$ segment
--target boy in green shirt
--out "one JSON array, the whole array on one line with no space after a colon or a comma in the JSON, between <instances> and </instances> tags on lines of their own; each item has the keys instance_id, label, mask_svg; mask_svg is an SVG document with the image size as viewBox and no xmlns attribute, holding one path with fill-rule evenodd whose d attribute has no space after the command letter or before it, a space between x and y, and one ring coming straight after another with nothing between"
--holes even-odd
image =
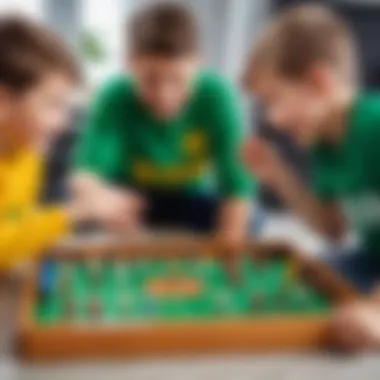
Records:
<instances>
[{"instance_id":1,"label":"boy in green shirt","mask_svg":"<svg viewBox=\"0 0 380 380\"><path fill-rule=\"evenodd\" d=\"M243 130L242 116L239 109L237 96L225 80L215 74L202 71L199 67L199 43L197 25L190 11L179 4L161 3L148 6L137 13L127 29L129 53L129 68L132 75L120 75L113 78L100 90L90 109L88 121L76 152L76 164L77 172L74 179L74 191L80 196L93 197L95 203L118 195L126 198L130 204L130 211L120 223L124 226L137 227L142 216L146 216L150 224L190 228L204 232L216 228L225 243L232 246L239 244L245 233L250 209L249 200L252 195L252 184L240 161L239 152ZM218 196L212 191L209 174L211 170L216 174Z\"/></svg>"},{"instance_id":2,"label":"boy in green shirt","mask_svg":"<svg viewBox=\"0 0 380 380\"><path fill-rule=\"evenodd\" d=\"M348 28L340 18L325 8L313 6L300 6L283 13L269 26L256 47L245 75L246 86L255 90L266 105L266 115L271 123L294 138L296 142L310 150L313 175L312 191L308 191L267 142L256 138L246 146L246 161L257 176L278 192L292 210L298 213L312 226L332 241L338 242L344 239L347 229L354 229L360 236L362 251L349 254L336 254L328 260L333 267L356 284L360 290L372 292L371 301L350 306L339 312L334 322L339 343L349 348L365 348L380 343L380 303L374 293L374 287L380 277L380 94L359 93L356 82L356 66L353 42Z\"/></svg>"}]
</instances>

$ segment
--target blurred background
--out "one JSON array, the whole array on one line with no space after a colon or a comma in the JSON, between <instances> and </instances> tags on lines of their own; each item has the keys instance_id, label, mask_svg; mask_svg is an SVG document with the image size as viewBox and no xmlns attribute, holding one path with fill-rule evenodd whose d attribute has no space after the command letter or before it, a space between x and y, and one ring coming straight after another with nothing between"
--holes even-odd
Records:
<instances>
[{"instance_id":1,"label":"blurred background","mask_svg":"<svg viewBox=\"0 0 380 380\"><path fill-rule=\"evenodd\" d=\"M122 38L122 28L129 15L138 7L156 0L11 0L0 0L0 11L11 10L16 10L26 13L43 21L56 30L76 49L85 66L86 71L93 83L122 68L121 61L124 48ZM270 0L181 0L192 6L199 19L203 34L204 44L204 59L207 66L215 68L224 73L234 80L237 76L244 54L252 39L265 21L265 16L269 10Z\"/></svg>"}]
</instances>

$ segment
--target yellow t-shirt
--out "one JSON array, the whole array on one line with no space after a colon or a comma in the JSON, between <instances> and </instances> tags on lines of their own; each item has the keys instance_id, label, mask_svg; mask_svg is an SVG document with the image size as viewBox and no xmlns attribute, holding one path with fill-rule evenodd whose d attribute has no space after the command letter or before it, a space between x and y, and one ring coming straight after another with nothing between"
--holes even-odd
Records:
<instances>
[{"instance_id":1,"label":"yellow t-shirt","mask_svg":"<svg viewBox=\"0 0 380 380\"><path fill-rule=\"evenodd\" d=\"M39 206L38 201L42 179L42 157L33 150L24 150L11 155L0 157L0 269L7 269L23 260L31 258L37 253L45 248L68 232L68 220L64 211L60 206L47 207Z\"/></svg>"}]
</instances>

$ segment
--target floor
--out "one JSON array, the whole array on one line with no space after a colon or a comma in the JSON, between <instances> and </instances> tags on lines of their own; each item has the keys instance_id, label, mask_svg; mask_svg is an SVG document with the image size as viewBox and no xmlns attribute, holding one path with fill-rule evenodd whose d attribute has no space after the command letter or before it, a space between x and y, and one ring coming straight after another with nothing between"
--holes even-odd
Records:
<instances>
[{"instance_id":1,"label":"floor","mask_svg":"<svg viewBox=\"0 0 380 380\"><path fill-rule=\"evenodd\" d=\"M105 363L73 365L47 366L24 366L13 368L9 365L10 377L14 369L14 379L21 380L96 380L100 379L115 380L123 379L134 380L224 380L313 380L337 380L341 379L348 380L379 380L380 366L379 356L375 355L348 359L314 356L286 355L287 356L275 355L273 356L243 356L209 357L198 359L192 359L149 361L129 363ZM0 373L0 379L8 379Z\"/></svg>"},{"instance_id":2,"label":"floor","mask_svg":"<svg viewBox=\"0 0 380 380\"><path fill-rule=\"evenodd\" d=\"M132 380L211 380L215 379L222 380L305 380L336 380L340 379L349 380L378 380L380 376L380 357L376 354L354 357L338 357L326 354L302 354L244 355L211 356L196 358L182 358L121 362L107 362L44 364L29 364L20 362L12 352L14 352L14 299L12 295L15 290L11 287L1 286L0 294L0 380L96 380L100 379L113 380L125 379ZM288 216L276 215L268 219L264 226L263 233L264 238L288 238L292 236L292 240L306 251L316 255L325 249L325 243L296 220Z\"/></svg>"}]
</instances>

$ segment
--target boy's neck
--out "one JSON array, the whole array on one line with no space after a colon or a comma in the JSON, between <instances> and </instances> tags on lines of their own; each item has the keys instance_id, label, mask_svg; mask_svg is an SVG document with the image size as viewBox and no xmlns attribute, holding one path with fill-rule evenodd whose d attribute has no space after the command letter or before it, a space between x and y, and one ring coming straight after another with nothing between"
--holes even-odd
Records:
<instances>
[{"instance_id":1,"label":"boy's neck","mask_svg":"<svg viewBox=\"0 0 380 380\"><path fill-rule=\"evenodd\" d=\"M20 148L12 147L6 144L2 144L0 141L0 158L8 158L12 157L16 154L22 149Z\"/></svg>"},{"instance_id":2,"label":"boy's neck","mask_svg":"<svg viewBox=\"0 0 380 380\"><path fill-rule=\"evenodd\" d=\"M0 135L0 157L4 157L12 155L15 151L16 149L6 141L7 140Z\"/></svg>"},{"instance_id":3,"label":"boy's neck","mask_svg":"<svg viewBox=\"0 0 380 380\"><path fill-rule=\"evenodd\" d=\"M33 148L35 144L26 145L22 144L18 144L13 141L7 141L7 139L3 138L2 137L0 133L0 157L5 158L9 157L13 157L21 152L22 152L29 149L33 149Z\"/></svg>"},{"instance_id":4,"label":"boy's neck","mask_svg":"<svg viewBox=\"0 0 380 380\"><path fill-rule=\"evenodd\" d=\"M323 124L323 139L327 142L335 145L340 143L345 136L348 125L347 121L353 104L356 96L356 89L353 88L349 89L345 89L336 93L334 97L331 100L331 107L327 116Z\"/></svg>"}]
</instances>

